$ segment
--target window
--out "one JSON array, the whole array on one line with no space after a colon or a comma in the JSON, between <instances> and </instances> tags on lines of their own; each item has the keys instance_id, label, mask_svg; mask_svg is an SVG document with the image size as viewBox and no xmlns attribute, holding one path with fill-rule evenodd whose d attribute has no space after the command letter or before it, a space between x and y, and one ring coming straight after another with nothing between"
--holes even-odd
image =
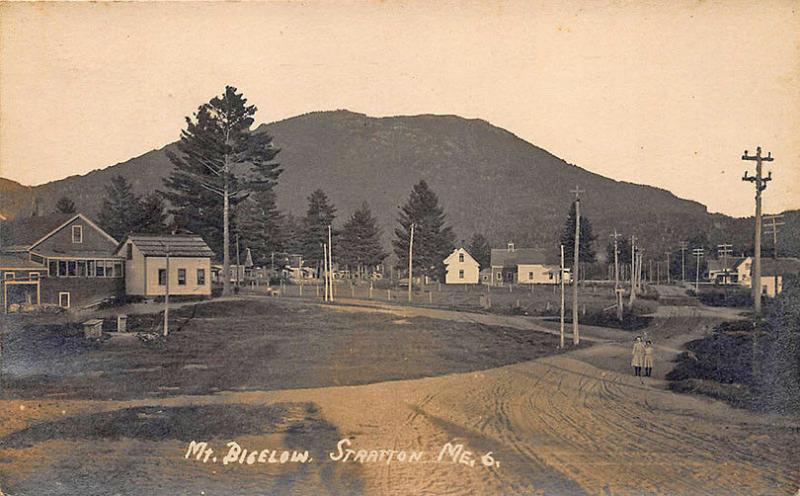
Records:
<instances>
[{"instance_id":1,"label":"window","mask_svg":"<svg viewBox=\"0 0 800 496\"><path fill-rule=\"evenodd\" d=\"M462 253L459 254L459 260L457 260L461 263L465 262L464 261L464 254Z\"/></svg>"},{"instance_id":2,"label":"window","mask_svg":"<svg viewBox=\"0 0 800 496\"><path fill-rule=\"evenodd\" d=\"M502 273L499 273L498 271L497 276L497 280L501 280L502 278Z\"/></svg>"},{"instance_id":3,"label":"window","mask_svg":"<svg viewBox=\"0 0 800 496\"><path fill-rule=\"evenodd\" d=\"M44 257L31 253L30 256L30 260L36 263L42 264L46 263L44 261Z\"/></svg>"},{"instance_id":4,"label":"window","mask_svg":"<svg viewBox=\"0 0 800 496\"><path fill-rule=\"evenodd\" d=\"M14 280L15 278L15 273L13 272L5 272L3 275L3 279L6 280Z\"/></svg>"},{"instance_id":5,"label":"window","mask_svg":"<svg viewBox=\"0 0 800 496\"><path fill-rule=\"evenodd\" d=\"M459 279L464 279L464 270L459 270Z\"/></svg>"},{"instance_id":6,"label":"window","mask_svg":"<svg viewBox=\"0 0 800 496\"><path fill-rule=\"evenodd\" d=\"M197 269L197 284L200 285L205 285L205 279L206 275L205 273L205 269L201 268Z\"/></svg>"},{"instance_id":7,"label":"window","mask_svg":"<svg viewBox=\"0 0 800 496\"><path fill-rule=\"evenodd\" d=\"M58 276L61 277L66 277L67 275L67 262L63 260L59 260L58 263Z\"/></svg>"},{"instance_id":8,"label":"window","mask_svg":"<svg viewBox=\"0 0 800 496\"><path fill-rule=\"evenodd\" d=\"M554 278L554 273L550 272L549 274L548 272L548 276L549 280L553 280Z\"/></svg>"},{"instance_id":9,"label":"window","mask_svg":"<svg viewBox=\"0 0 800 496\"><path fill-rule=\"evenodd\" d=\"M178 285L186 285L186 269L179 268L177 271L178 281Z\"/></svg>"},{"instance_id":10,"label":"window","mask_svg":"<svg viewBox=\"0 0 800 496\"><path fill-rule=\"evenodd\" d=\"M123 269L122 262L113 262L114 273L114 277L120 278L123 277Z\"/></svg>"},{"instance_id":11,"label":"window","mask_svg":"<svg viewBox=\"0 0 800 496\"><path fill-rule=\"evenodd\" d=\"M75 277L77 272L77 262L73 260L69 260L71 261L67 261L67 276L70 277Z\"/></svg>"},{"instance_id":12,"label":"window","mask_svg":"<svg viewBox=\"0 0 800 496\"><path fill-rule=\"evenodd\" d=\"M29 280L34 281L40 280L39 279L40 275L39 272L29 272Z\"/></svg>"},{"instance_id":13,"label":"window","mask_svg":"<svg viewBox=\"0 0 800 496\"><path fill-rule=\"evenodd\" d=\"M58 262L55 260L49 260L48 263L48 275L52 277L56 277L58 274Z\"/></svg>"},{"instance_id":14,"label":"window","mask_svg":"<svg viewBox=\"0 0 800 496\"><path fill-rule=\"evenodd\" d=\"M63 308L70 308L70 293L68 292L59 292L59 306Z\"/></svg>"},{"instance_id":15,"label":"window","mask_svg":"<svg viewBox=\"0 0 800 496\"><path fill-rule=\"evenodd\" d=\"M116 277L115 272L115 266L113 262L109 261L104 261L105 269L105 273L106 277L112 277L110 278Z\"/></svg>"},{"instance_id":16,"label":"window","mask_svg":"<svg viewBox=\"0 0 800 496\"><path fill-rule=\"evenodd\" d=\"M126 258L128 260L132 260L133 256L133 252L132 250L133 246L132 243L128 243L127 245Z\"/></svg>"},{"instance_id":17,"label":"window","mask_svg":"<svg viewBox=\"0 0 800 496\"><path fill-rule=\"evenodd\" d=\"M96 262L93 260L87 260L87 277L95 277L96 275Z\"/></svg>"},{"instance_id":18,"label":"window","mask_svg":"<svg viewBox=\"0 0 800 496\"><path fill-rule=\"evenodd\" d=\"M87 274L86 267L87 262L84 260L80 260L78 261L77 262L77 276L80 277L86 277Z\"/></svg>"},{"instance_id":19,"label":"window","mask_svg":"<svg viewBox=\"0 0 800 496\"><path fill-rule=\"evenodd\" d=\"M72 226L72 242L75 243L82 243L82 236L83 232L82 227L84 226L78 225L74 225L76 226Z\"/></svg>"},{"instance_id":20,"label":"window","mask_svg":"<svg viewBox=\"0 0 800 496\"><path fill-rule=\"evenodd\" d=\"M98 260L99 261L95 261L95 276L98 277L104 277L106 276L105 271L105 265L104 261Z\"/></svg>"},{"instance_id":21,"label":"window","mask_svg":"<svg viewBox=\"0 0 800 496\"><path fill-rule=\"evenodd\" d=\"M534 276L533 272L528 272L528 278L529 280L533 280Z\"/></svg>"},{"instance_id":22,"label":"window","mask_svg":"<svg viewBox=\"0 0 800 496\"><path fill-rule=\"evenodd\" d=\"M166 284L166 269L158 269L158 285L161 286L165 286Z\"/></svg>"}]
</instances>

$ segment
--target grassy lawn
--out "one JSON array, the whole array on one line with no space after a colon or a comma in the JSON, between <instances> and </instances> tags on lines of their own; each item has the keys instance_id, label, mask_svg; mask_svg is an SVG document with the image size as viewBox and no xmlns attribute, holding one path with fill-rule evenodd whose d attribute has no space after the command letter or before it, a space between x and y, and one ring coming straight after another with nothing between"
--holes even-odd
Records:
<instances>
[{"instance_id":1,"label":"grassy lawn","mask_svg":"<svg viewBox=\"0 0 800 496\"><path fill-rule=\"evenodd\" d=\"M415 286L412 292L412 304L427 306L474 311L483 311L502 314L558 315L560 303L560 286L536 285L521 285L503 286L430 284L423 286ZM386 288L386 283L374 286L371 292L369 282L357 281L339 281L336 285L336 297L341 298L369 299L382 302L408 304L407 288L401 287ZM579 288L579 299L582 311L584 304L587 312L598 311L614 304L613 288L588 286ZM283 286L283 296L319 300L323 290L315 285L306 285L301 289L299 284ZM570 311L570 306L572 287L565 287L566 309Z\"/></svg>"},{"instance_id":2,"label":"grassy lawn","mask_svg":"<svg viewBox=\"0 0 800 496\"><path fill-rule=\"evenodd\" d=\"M94 342L84 339L78 325L63 322L49 323L18 318L5 325L3 377L6 398L62 398L121 399L209 393L224 390L265 390L362 384L487 369L556 353L557 337L507 328L420 318L403 319L384 313L344 313L313 305L283 304L277 299L201 303L171 311L171 334L167 339L146 342L130 335ZM160 314L134 315L129 320L130 330L152 330Z\"/></svg>"}]
</instances>

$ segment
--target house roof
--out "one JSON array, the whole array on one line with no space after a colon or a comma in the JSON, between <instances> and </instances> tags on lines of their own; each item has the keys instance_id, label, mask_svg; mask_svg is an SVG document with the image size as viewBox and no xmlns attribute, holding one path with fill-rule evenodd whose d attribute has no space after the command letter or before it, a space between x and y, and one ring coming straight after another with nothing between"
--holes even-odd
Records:
<instances>
[{"instance_id":1,"label":"house roof","mask_svg":"<svg viewBox=\"0 0 800 496\"><path fill-rule=\"evenodd\" d=\"M168 247L170 256L177 257L213 257L214 253L200 236L191 234L157 235L143 235L131 234L120 245L118 249L122 247L128 241L132 242L146 257L161 257L166 256Z\"/></svg>"},{"instance_id":2,"label":"house roof","mask_svg":"<svg viewBox=\"0 0 800 496\"><path fill-rule=\"evenodd\" d=\"M0 254L0 269L36 269L40 270L46 267L43 265L29 260L26 254Z\"/></svg>"},{"instance_id":3,"label":"house roof","mask_svg":"<svg viewBox=\"0 0 800 496\"><path fill-rule=\"evenodd\" d=\"M545 250L536 248L516 248L509 251L506 247L501 249L491 249L491 267L515 267L521 264L543 264L554 263L549 259Z\"/></svg>"},{"instance_id":4,"label":"house roof","mask_svg":"<svg viewBox=\"0 0 800 496\"><path fill-rule=\"evenodd\" d=\"M776 259L768 258L762 258L762 276L769 276L791 274L800 274L800 259L796 258L785 257Z\"/></svg>"},{"instance_id":5,"label":"house roof","mask_svg":"<svg viewBox=\"0 0 800 496\"><path fill-rule=\"evenodd\" d=\"M723 261L718 259L712 259L708 261L708 272L722 272L726 269L723 265ZM731 258L726 261L728 271L732 272L736 272L738 266L747 258Z\"/></svg>"},{"instance_id":6,"label":"house roof","mask_svg":"<svg viewBox=\"0 0 800 496\"><path fill-rule=\"evenodd\" d=\"M463 248L457 248L453 250L450 255L447 256L443 262L445 264L451 263L451 259L457 255L457 254L462 253L466 255L465 261L469 261L479 265L478 263L466 249L462 247Z\"/></svg>"},{"instance_id":7,"label":"house roof","mask_svg":"<svg viewBox=\"0 0 800 496\"><path fill-rule=\"evenodd\" d=\"M77 216L79 214L69 214L55 213L41 216L18 218L2 222L0 226L0 248L7 250L19 249L24 250L29 248L40 240Z\"/></svg>"}]
</instances>

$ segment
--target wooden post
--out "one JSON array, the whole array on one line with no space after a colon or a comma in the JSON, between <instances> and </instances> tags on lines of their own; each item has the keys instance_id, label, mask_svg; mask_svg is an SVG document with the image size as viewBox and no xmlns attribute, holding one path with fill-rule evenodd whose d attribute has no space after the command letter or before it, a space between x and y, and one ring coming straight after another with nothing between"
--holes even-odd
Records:
<instances>
[{"instance_id":1,"label":"wooden post","mask_svg":"<svg viewBox=\"0 0 800 496\"><path fill-rule=\"evenodd\" d=\"M573 191L576 197L575 204L575 228L574 247L573 270L572 279L573 277L573 320L572 324L573 330L573 344L577 346L580 342L579 320L578 297L578 285L580 278L579 270L580 256L580 198L579 196L582 191L577 187Z\"/></svg>"},{"instance_id":2,"label":"wooden post","mask_svg":"<svg viewBox=\"0 0 800 496\"><path fill-rule=\"evenodd\" d=\"M560 347L562 350L565 346L565 285L564 274L565 270L564 261L564 246L563 243L560 247L560 284L561 288L560 309Z\"/></svg>"},{"instance_id":3,"label":"wooden post","mask_svg":"<svg viewBox=\"0 0 800 496\"><path fill-rule=\"evenodd\" d=\"M170 284L170 249L168 244L165 244L165 250L166 266L165 270L166 274L165 281L165 288L164 311L163 333L164 337L168 336L169 330L169 306ZM229 273L224 276L229 279Z\"/></svg>"},{"instance_id":4,"label":"wooden post","mask_svg":"<svg viewBox=\"0 0 800 496\"><path fill-rule=\"evenodd\" d=\"M413 243L414 237L415 223L412 222L410 228L409 250L408 257L408 303L412 303L412 291L413 269Z\"/></svg>"},{"instance_id":5,"label":"wooden post","mask_svg":"<svg viewBox=\"0 0 800 496\"><path fill-rule=\"evenodd\" d=\"M334 301L335 291L334 279L332 259L332 229L330 225L328 227L328 264L330 284L330 301Z\"/></svg>"},{"instance_id":6,"label":"wooden post","mask_svg":"<svg viewBox=\"0 0 800 496\"><path fill-rule=\"evenodd\" d=\"M754 313L760 318L762 308L761 265L761 247L762 213L762 191L767 188L767 183L772 180L771 171L767 177L763 177L762 170L762 163L765 161L770 162L774 160L769 152L766 157L762 157L762 151L760 146L756 148L756 156L749 156L746 149L741 160L752 161L756 161L756 176L749 176L746 171L742 180L755 183L756 192L755 199L755 232L753 266L752 289L752 293L754 304Z\"/></svg>"}]
</instances>

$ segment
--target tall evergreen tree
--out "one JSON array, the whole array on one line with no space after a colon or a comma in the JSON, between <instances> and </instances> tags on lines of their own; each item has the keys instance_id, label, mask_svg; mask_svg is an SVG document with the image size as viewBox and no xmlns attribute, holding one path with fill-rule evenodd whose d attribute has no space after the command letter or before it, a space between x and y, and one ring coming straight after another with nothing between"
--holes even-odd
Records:
<instances>
[{"instance_id":1,"label":"tall evergreen tree","mask_svg":"<svg viewBox=\"0 0 800 496\"><path fill-rule=\"evenodd\" d=\"M137 211L136 220L130 232L152 234L161 234L167 231L166 221L167 217L163 198L157 193L151 193L146 196L137 202Z\"/></svg>"},{"instance_id":2,"label":"tall evergreen tree","mask_svg":"<svg viewBox=\"0 0 800 496\"><path fill-rule=\"evenodd\" d=\"M123 176L117 175L111 179L111 183L105 186L105 195L102 201L98 220L103 229L116 239L121 240L126 235L134 231L140 215L138 206L139 200L133 192L131 186Z\"/></svg>"},{"instance_id":3,"label":"tall evergreen tree","mask_svg":"<svg viewBox=\"0 0 800 496\"><path fill-rule=\"evenodd\" d=\"M439 206L437 195L428 186L424 179L414 186L407 202L402 208L398 221L401 226L395 229L395 238L393 242L394 251L401 269L408 267L408 255L411 227L414 223L413 264L412 270L417 274L441 279L444 273L443 261L453 249L455 237L450 226L445 225L445 214L443 208Z\"/></svg>"},{"instance_id":4,"label":"tall evergreen tree","mask_svg":"<svg viewBox=\"0 0 800 496\"><path fill-rule=\"evenodd\" d=\"M284 233L283 216L277 207L274 190L258 191L251 195L238 206L238 230L245 248L249 248L255 264L263 266L270 263L272 253L286 250Z\"/></svg>"},{"instance_id":5,"label":"tall evergreen tree","mask_svg":"<svg viewBox=\"0 0 800 496\"><path fill-rule=\"evenodd\" d=\"M321 265L324 260L323 243L328 243L328 226L332 226L335 219L336 208L331 204L323 190L317 188L308 198L308 208L305 217L302 221L302 228L300 251L306 261L310 265L317 263ZM335 236L336 232L331 232Z\"/></svg>"},{"instance_id":6,"label":"tall evergreen tree","mask_svg":"<svg viewBox=\"0 0 800 496\"><path fill-rule=\"evenodd\" d=\"M581 215L579 257L581 263L586 263L590 264L596 262L596 254L593 247L595 237L592 232L592 227L590 222L585 216ZM576 215L575 203L573 202L569 212L568 217L561 235L560 242L564 245L565 255L565 260L572 260L574 251Z\"/></svg>"},{"instance_id":7,"label":"tall evergreen tree","mask_svg":"<svg viewBox=\"0 0 800 496\"><path fill-rule=\"evenodd\" d=\"M491 247L489 241L484 235L477 233L471 239L467 249L470 254L479 264L481 270L489 268L491 260Z\"/></svg>"},{"instance_id":8,"label":"tall evergreen tree","mask_svg":"<svg viewBox=\"0 0 800 496\"><path fill-rule=\"evenodd\" d=\"M364 272L371 273L388 255L384 252L381 242L381 232L376 219L372 214L367 202L363 202L360 208L355 211L344 225L334 250L340 263L348 266L351 272Z\"/></svg>"},{"instance_id":9,"label":"tall evergreen tree","mask_svg":"<svg viewBox=\"0 0 800 496\"><path fill-rule=\"evenodd\" d=\"M232 208L247 197L253 191L270 189L274 186L281 171L278 164L272 161L280 151L272 145L272 137L262 131L257 133L250 130L257 108L247 104L247 100L234 87L226 86L224 93L199 107L193 118L186 117L187 128L181 132L177 153L167 152L175 168L172 173L165 181L166 191L165 195L174 207L175 218L178 223L201 234L209 234L222 228L221 243L223 256L223 273L230 273L230 239ZM231 294L230 278L224 277L223 295Z\"/></svg>"},{"instance_id":10,"label":"tall evergreen tree","mask_svg":"<svg viewBox=\"0 0 800 496\"><path fill-rule=\"evenodd\" d=\"M72 214L76 213L76 207L74 203L69 197L63 196L57 201L56 206L56 211L59 213L68 214Z\"/></svg>"},{"instance_id":11,"label":"tall evergreen tree","mask_svg":"<svg viewBox=\"0 0 800 496\"><path fill-rule=\"evenodd\" d=\"M293 213L286 213L282 220L281 227L284 237L284 250L294 254L302 253L303 239L302 219L298 219Z\"/></svg>"}]
</instances>

